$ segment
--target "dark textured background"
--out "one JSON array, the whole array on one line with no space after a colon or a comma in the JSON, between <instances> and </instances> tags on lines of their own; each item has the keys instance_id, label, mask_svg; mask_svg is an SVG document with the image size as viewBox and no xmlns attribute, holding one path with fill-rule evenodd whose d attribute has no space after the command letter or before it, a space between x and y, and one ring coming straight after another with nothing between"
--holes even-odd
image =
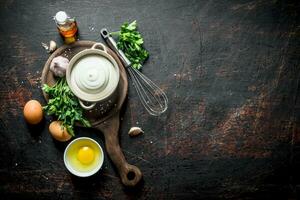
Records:
<instances>
[{"instance_id":1,"label":"dark textured background","mask_svg":"<svg viewBox=\"0 0 300 200\"><path fill-rule=\"evenodd\" d=\"M130 1L126 0L110 1L83 0L79 1L0 0L0 187L1 199L17 198L36 199L214 199L295 199L299 196L300 164L300 141L299 34L299 3L295 1L274 0L242 1L175 0L159 1ZM66 10L71 16L76 16L80 31L80 39L102 41L98 31L105 26L110 30L117 30L124 21L137 20L145 42L145 47L151 54L142 72L162 87L169 97L169 108L165 114L159 117L150 117L142 107L131 84L128 99L125 105L121 120L120 140L124 153L129 162L140 167L144 175L144 181L135 189L124 188L110 160L106 157L103 170L94 177L82 179L71 176L63 165L63 151L66 144L55 142L48 133L49 116L39 127L28 127L24 121L22 111L25 102L31 99L38 99L44 104L39 81L42 68L48 56L39 43L54 40L62 43L51 17L59 10ZM103 145L103 136L95 130L77 129L77 136L91 136ZM146 133L141 136L129 139L127 132L131 126L141 126Z\"/></svg>"}]
</instances>

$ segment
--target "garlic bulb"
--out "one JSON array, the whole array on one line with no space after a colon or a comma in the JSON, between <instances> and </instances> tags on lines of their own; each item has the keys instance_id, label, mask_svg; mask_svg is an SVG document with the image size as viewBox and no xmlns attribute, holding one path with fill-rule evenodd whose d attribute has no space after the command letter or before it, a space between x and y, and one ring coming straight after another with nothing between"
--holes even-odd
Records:
<instances>
[{"instance_id":1,"label":"garlic bulb","mask_svg":"<svg viewBox=\"0 0 300 200\"><path fill-rule=\"evenodd\" d=\"M137 127L133 127L129 130L128 134L131 136L136 136L142 133L144 133L144 132L141 128Z\"/></svg>"},{"instance_id":2,"label":"garlic bulb","mask_svg":"<svg viewBox=\"0 0 300 200\"><path fill-rule=\"evenodd\" d=\"M69 64L69 60L67 58L60 56L53 58L53 60L52 60L50 65L50 69L54 74L56 76L60 77L64 77L66 73L66 70Z\"/></svg>"}]
</instances>

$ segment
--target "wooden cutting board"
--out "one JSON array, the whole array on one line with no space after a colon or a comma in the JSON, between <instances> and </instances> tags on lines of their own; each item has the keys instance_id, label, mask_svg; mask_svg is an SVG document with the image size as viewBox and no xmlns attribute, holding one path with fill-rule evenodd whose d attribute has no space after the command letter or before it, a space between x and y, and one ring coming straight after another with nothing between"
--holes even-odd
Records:
<instances>
[{"instance_id":1,"label":"wooden cutting board","mask_svg":"<svg viewBox=\"0 0 300 200\"><path fill-rule=\"evenodd\" d=\"M118 87L118 96L114 105L110 110L104 113L99 112L97 109L93 109L90 111L86 111L84 115L88 118L91 123L93 128L100 130L104 134L105 140L105 144L107 152L110 158L117 168L122 182L126 186L134 186L141 180L142 176L140 169L133 165L128 164L120 147L119 142L118 134L120 121L119 116L120 111L123 104L127 95L128 86L128 82L126 72L121 62L115 53L107 47L109 54L115 59L118 64L120 71L120 79ZM50 70L50 64L53 58L59 56L63 56L71 60L71 58L79 52L85 49L91 48L96 42L90 41L78 41L70 45L64 45L59 48L54 52L52 54L47 61L43 69L41 81L42 85L47 84L53 86L56 82L52 72ZM48 102L48 98L47 94L43 92L44 97ZM80 126L80 123L75 125Z\"/></svg>"}]
</instances>

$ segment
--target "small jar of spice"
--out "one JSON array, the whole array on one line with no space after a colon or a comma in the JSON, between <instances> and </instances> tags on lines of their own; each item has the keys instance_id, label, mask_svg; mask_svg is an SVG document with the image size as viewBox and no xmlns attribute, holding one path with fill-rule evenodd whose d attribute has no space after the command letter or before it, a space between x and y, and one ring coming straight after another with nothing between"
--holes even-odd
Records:
<instances>
[{"instance_id":1,"label":"small jar of spice","mask_svg":"<svg viewBox=\"0 0 300 200\"><path fill-rule=\"evenodd\" d=\"M60 12L57 12L54 18L55 21L59 32L62 37L64 38L64 42L67 44L69 44L75 42L76 40L77 33L78 29L77 24L75 18L72 18L68 16L66 12L62 11L58 11Z\"/></svg>"}]
</instances>

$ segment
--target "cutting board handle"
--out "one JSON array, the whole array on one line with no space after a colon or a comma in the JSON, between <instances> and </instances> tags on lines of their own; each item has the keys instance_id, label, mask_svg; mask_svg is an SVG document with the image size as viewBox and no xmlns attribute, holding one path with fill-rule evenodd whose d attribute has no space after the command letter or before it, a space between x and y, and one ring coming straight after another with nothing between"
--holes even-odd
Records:
<instances>
[{"instance_id":1,"label":"cutting board handle","mask_svg":"<svg viewBox=\"0 0 300 200\"><path fill-rule=\"evenodd\" d=\"M142 174L139 168L133 165L129 164L128 164L120 147L119 142L118 134L120 121L119 120L119 113L97 126L96 128L100 129L103 133L105 138L105 143L107 152L110 157L110 158L117 168L119 172L121 179L122 183L126 186L134 186L141 180L142 176Z\"/></svg>"}]
</instances>

